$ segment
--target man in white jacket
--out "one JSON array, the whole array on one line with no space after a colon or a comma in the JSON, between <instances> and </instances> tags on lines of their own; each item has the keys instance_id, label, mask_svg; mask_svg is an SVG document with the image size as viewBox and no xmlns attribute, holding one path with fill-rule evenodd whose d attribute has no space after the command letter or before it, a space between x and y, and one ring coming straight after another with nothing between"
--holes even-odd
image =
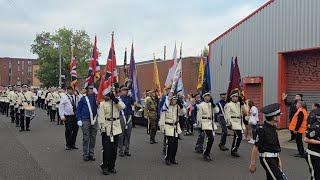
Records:
<instances>
[{"instance_id":1,"label":"man in white jacket","mask_svg":"<svg viewBox=\"0 0 320 180\"><path fill-rule=\"evenodd\" d=\"M203 94L203 98L204 100L203 102L199 104L198 108L197 117L198 126L203 130L208 138L207 144L204 153L203 157L205 161L211 161L212 159L210 156L211 150L214 140L214 131L216 128L216 126L214 122L214 114L219 112L219 108L215 105L211 96L210 92L208 92Z\"/></svg>"}]
</instances>

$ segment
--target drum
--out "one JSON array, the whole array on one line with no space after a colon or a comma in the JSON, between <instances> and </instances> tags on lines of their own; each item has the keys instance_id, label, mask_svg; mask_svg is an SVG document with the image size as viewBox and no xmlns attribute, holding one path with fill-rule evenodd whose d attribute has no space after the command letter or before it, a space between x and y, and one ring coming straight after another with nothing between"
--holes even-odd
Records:
<instances>
[{"instance_id":1,"label":"drum","mask_svg":"<svg viewBox=\"0 0 320 180\"><path fill-rule=\"evenodd\" d=\"M35 107L29 104L29 105L24 106L25 117L30 117L32 120L35 116Z\"/></svg>"}]
</instances>

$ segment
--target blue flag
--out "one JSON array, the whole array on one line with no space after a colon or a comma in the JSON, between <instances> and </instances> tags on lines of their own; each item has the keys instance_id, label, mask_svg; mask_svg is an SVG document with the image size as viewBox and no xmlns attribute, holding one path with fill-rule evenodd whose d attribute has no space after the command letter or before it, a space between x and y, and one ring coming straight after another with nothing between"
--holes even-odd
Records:
<instances>
[{"instance_id":1,"label":"blue flag","mask_svg":"<svg viewBox=\"0 0 320 180\"><path fill-rule=\"evenodd\" d=\"M135 102L140 104L140 93L138 83L136 68L135 64L134 53L133 43L132 42L131 53L129 69L129 78L131 81L132 82L131 91L132 96Z\"/></svg>"},{"instance_id":2,"label":"blue flag","mask_svg":"<svg viewBox=\"0 0 320 180\"><path fill-rule=\"evenodd\" d=\"M211 85L210 70L210 64L209 57L207 57L206 65L205 66L204 75L202 89L202 93L205 93L211 91Z\"/></svg>"}]
</instances>

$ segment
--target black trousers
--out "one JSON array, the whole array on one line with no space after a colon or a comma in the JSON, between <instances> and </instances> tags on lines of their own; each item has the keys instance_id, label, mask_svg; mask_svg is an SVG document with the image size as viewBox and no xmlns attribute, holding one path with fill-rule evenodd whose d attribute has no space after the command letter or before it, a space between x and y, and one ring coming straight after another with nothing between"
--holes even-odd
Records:
<instances>
[{"instance_id":1,"label":"black trousers","mask_svg":"<svg viewBox=\"0 0 320 180\"><path fill-rule=\"evenodd\" d=\"M10 112L11 122L14 123L15 121L15 111L13 110L15 110L13 105L10 105Z\"/></svg>"},{"instance_id":2,"label":"black trousers","mask_svg":"<svg viewBox=\"0 0 320 180\"><path fill-rule=\"evenodd\" d=\"M297 146L298 151L300 155L304 155L305 153L305 152L302 139L302 134L301 133L297 133L293 135L295 135L295 138Z\"/></svg>"},{"instance_id":3,"label":"black trousers","mask_svg":"<svg viewBox=\"0 0 320 180\"><path fill-rule=\"evenodd\" d=\"M39 108L41 107L41 98L39 96L36 102L37 104L38 109Z\"/></svg>"},{"instance_id":4,"label":"black trousers","mask_svg":"<svg viewBox=\"0 0 320 180\"><path fill-rule=\"evenodd\" d=\"M19 109L18 108L14 108L15 115L15 119L16 127L19 127L20 121L20 116Z\"/></svg>"},{"instance_id":5,"label":"black trousers","mask_svg":"<svg viewBox=\"0 0 320 180\"><path fill-rule=\"evenodd\" d=\"M65 121L65 133L66 145L67 147L71 147L75 146L76 138L77 138L78 128L76 117L75 115L71 115L69 116L65 116L66 120Z\"/></svg>"},{"instance_id":6,"label":"black trousers","mask_svg":"<svg viewBox=\"0 0 320 180\"><path fill-rule=\"evenodd\" d=\"M31 118L29 117L25 117L24 110L20 110L20 126L21 130L29 129L30 125Z\"/></svg>"},{"instance_id":7,"label":"black trousers","mask_svg":"<svg viewBox=\"0 0 320 180\"><path fill-rule=\"evenodd\" d=\"M190 117L187 119L187 132L192 133L193 133L193 123Z\"/></svg>"},{"instance_id":8,"label":"black trousers","mask_svg":"<svg viewBox=\"0 0 320 180\"><path fill-rule=\"evenodd\" d=\"M237 152L238 149L241 143L242 139L242 131L240 130L233 130L234 132L234 136L232 144L232 148L231 151L233 152Z\"/></svg>"},{"instance_id":9,"label":"black trousers","mask_svg":"<svg viewBox=\"0 0 320 180\"><path fill-rule=\"evenodd\" d=\"M57 118L57 125L61 124L62 126L63 123L60 117L59 113L59 109L57 108L56 112Z\"/></svg>"},{"instance_id":10,"label":"black trousers","mask_svg":"<svg viewBox=\"0 0 320 180\"><path fill-rule=\"evenodd\" d=\"M57 110L52 110L52 109L51 107L50 114L50 119L51 123L53 121L55 121L56 111Z\"/></svg>"},{"instance_id":11,"label":"black trousers","mask_svg":"<svg viewBox=\"0 0 320 180\"><path fill-rule=\"evenodd\" d=\"M168 136L166 136L167 142L167 146L165 160L169 160L170 162L174 162L175 160L176 155L178 147L178 137Z\"/></svg>"},{"instance_id":12,"label":"black trousers","mask_svg":"<svg viewBox=\"0 0 320 180\"><path fill-rule=\"evenodd\" d=\"M320 180L320 157L314 156L307 153L306 159L309 167L309 171L311 175L311 180Z\"/></svg>"},{"instance_id":13,"label":"black trousers","mask_svg":"<svg viewBox=\"0 0 320 180\"><path fill-rule=\"evenodd\" d=\"M185 129L186 125L186 118L183 116L179 116L179 121L180 127L182 131Z\"/></svg>"},{"instance_id":14,"label":"black trousers","mask_svg":"<svg viewBox=\"0 0 320 180\"><path fill-rule=\"evenodd\" d=\"M119 135L117 135L113 136L113 142L111 142L110 136L107 136L107 134L105 132L101 134L102 136L103 155L103 163L101 166L102 169L107 169L111 170L115 168L115 164L117 156L117 148L119 139Z\"/></svg>"},{"instance_id":15,"label":"black trousers","mask_svg":"<svg viewBox=\"0 0 320 180\"><path fill-rule=\"evenodd\" d=\"M50 116L50 113L52 109L52 106L47 106L47 115Z\"/></svg>"},{"instance_id":16,"label":"black trousers","mask_svg":"<svg viewBox=\"0 0 320 180\"><path fill-rule=\"evenodd\" d=\"M5 114L8 118L9 114L9 102L6 102L5 105Z\"/></svg>"},{"instance_id":17,"label":"black trousers","mask_svg":"<svg viewBox=\"0 0 320 180\"><path fill-rule=\"evenodd\" d=\"M195 150L201 152L203 152L203 146L205 137L205 133L201 128L197 131L199 131L198 137L196 143Z\"/></svg>"},{"instance_id":18,"label":"black trousers","mask_svg":"<svg viewBox=\"0 0 320 180\"><path fill-rule=\"evenodd\" d=\"M45 99L40 99L41 109L45 109Z\"/></svg>"},{"instance_id":19,"label":"black trousers","mask_svg":"<svg viewBox=\"0 0 320 180\"><path fill-rule=\"evenodd\" d=\"M283 180L283 176L281 171L279 167L279 159L278 157L270 158L264 158L260 157L260 162L263 167L264 168L266 172L267 180L275 180L273 179L279 180Z\"/></svg>"},{"instance_id":20,"label":"black trousers","mask_svg":"<svg viewBox=\"0 0 320 180\"><path fill-rule=\"evenodd\" d=\"M222 131L220 142L219 146L224 146L226 143L227 136L228 134L228 130L226 124L226 122L223 116L218 116L218 120L220 124Z\"/></svg>"},{"instance_id":21,"label":"black trousers","mask_svg":"<svg viewBox=\"0 0 320 180\"><path fill-rule=\"evenodd\" d=\"M211 130L204 130L205 133L207 137L208 138L206 147L204 153L204 155L209 156L210 156L211 151L214 140L213 131Z\"/></svg>"}]
</instances>

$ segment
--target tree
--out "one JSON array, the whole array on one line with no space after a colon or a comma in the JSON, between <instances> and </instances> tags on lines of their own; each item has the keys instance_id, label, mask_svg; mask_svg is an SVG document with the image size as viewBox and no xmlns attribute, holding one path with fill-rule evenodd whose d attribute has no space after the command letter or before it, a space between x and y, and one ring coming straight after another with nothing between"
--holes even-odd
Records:
<instances>
[{"instance_id":1,"label":"tree","mask_svg":"<svg viewBox=\"0 0 320 180\"><path fill-rule=\"evenodd\" d=\"M203 50L202 51L202 56L207 57L209 55L209 51L207 47L205 46Z\"/></svg>"},{"instance_id":2,"label":"tree","mask_svg":"<svg viewBox=\"0 0 320 180\"><path fill-rule=\"evenodd\" d=\"M59 52L61 47L61 54L62 64L61 62L62 75L65 75L67 80L70 80L69 66L71 58L71 45L73 48L73 55L77 57L78 63L77 71L78 77L82 77L86 75L88 66L88 61L90 60L92 47L89 36L82 30L74 30L62 28L54 32L55 33L44 32L37 34L33 44L31 46L31 52L38 55L39 63L39 71L37 72L37 76L41 82L45 87L58 86L59 80Z\"/></svg>"}]
</instances>

